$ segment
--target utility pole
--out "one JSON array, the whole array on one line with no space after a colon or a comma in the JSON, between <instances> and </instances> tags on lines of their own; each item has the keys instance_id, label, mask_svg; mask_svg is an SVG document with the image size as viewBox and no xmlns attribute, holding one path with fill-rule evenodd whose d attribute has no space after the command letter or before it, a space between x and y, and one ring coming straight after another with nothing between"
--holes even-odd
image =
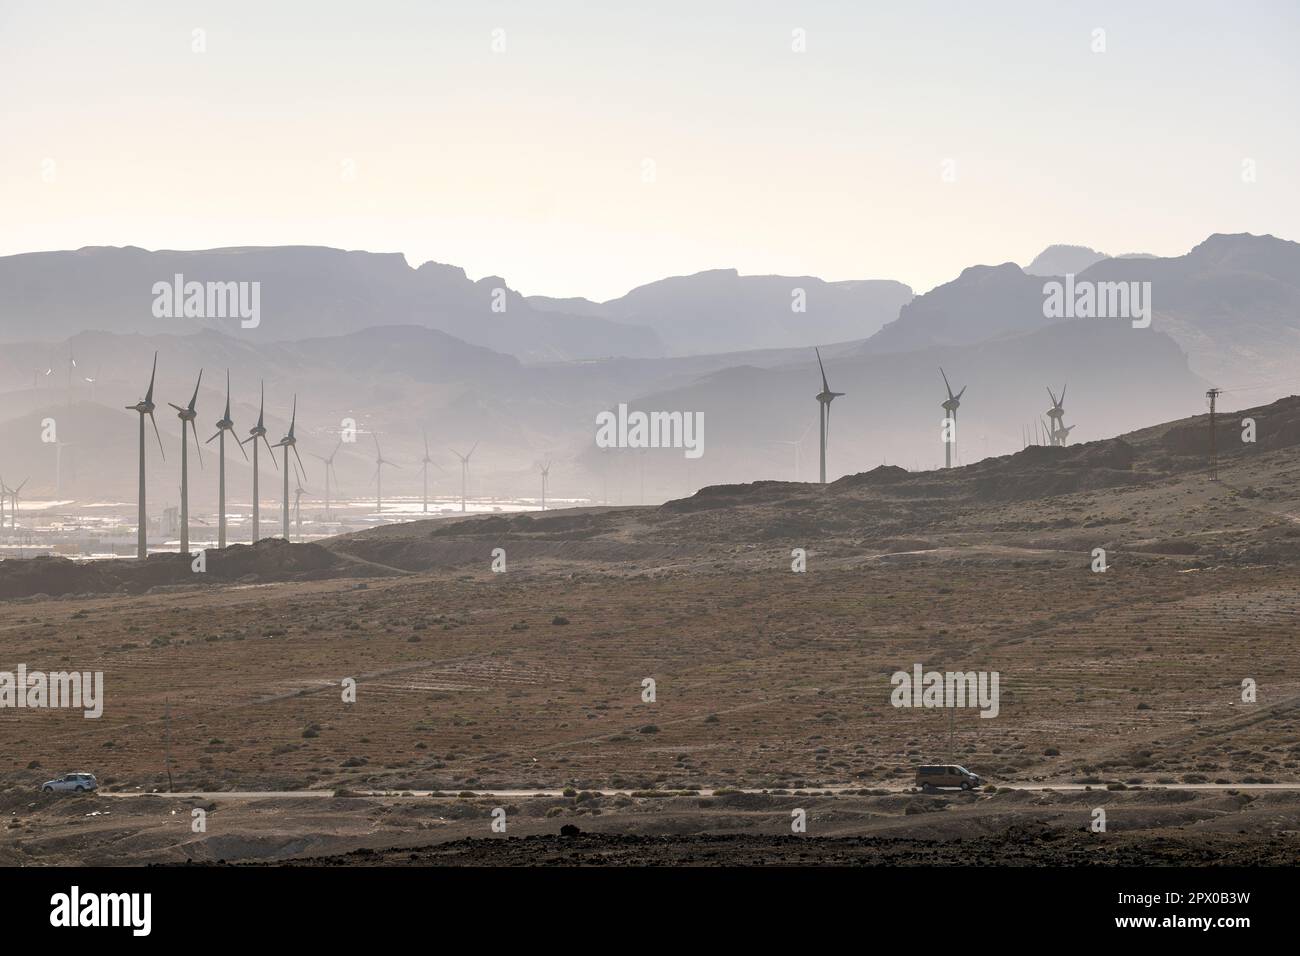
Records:
<instances>
[{"instance_id":1,"label":"utility pole","mask_svg":"<svg viewBox=\"0 0 1300 956\"><path fill-rule=\"evenodd\" d=\"M165 713L164 717L165 729L165 765L168 781L168 792L173 792L173 786L171 768L171 757L170 702L168 697L165 703Z\"/></svg>"},{"instance_id":2,"label":"utility pole","mask_svg":"<svg viewBox=\"0 0 1300 956\"><path fill-rule=\"evenodd\" d=\"M954 706L949 708L949 749L950 763L955 763L954 730L955 704L954 700Z\"/></svg>"},{"instance_id":3,"label":"utility pole","mask_svg":"<svg viewBox=\"0 0 1300 956\"><path fill-rule=\"evenodd\" d=\"M1210 447L1210 459L1211 481L1217 481L1217 452L1216 429L1216 399L1221 394L1221 390L1217 388L1211 388L1206 393L1209 403Z\"/></svg>"}]
</instances>

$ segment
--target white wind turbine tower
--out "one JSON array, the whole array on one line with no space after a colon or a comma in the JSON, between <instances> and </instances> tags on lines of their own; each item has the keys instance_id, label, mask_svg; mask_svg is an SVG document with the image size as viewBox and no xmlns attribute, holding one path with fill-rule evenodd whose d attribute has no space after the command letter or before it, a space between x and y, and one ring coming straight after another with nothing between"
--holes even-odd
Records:
<instances>
[{"instance_id":1,"label":"white wind turbine tower","mask_svg":"<svg viewBox=\"0 0 1300 956\"><path fill-rule=\"evenodd\" d=\"M216 424L217 432L206 443L219 438L219 533L218 548L226 548L227 526L225 482L225 435L228 430L234 438L234 426L230 411L230 387L229 372L227 369L227 391L225 409L222 417ZM247 461L247 454L236 437L236 444Z\"/></svg>"},{"instance_id":2,"label":"white wind turbine tower","mask_svg":"<svg viewBox=\"0 0 1300 956\"><path fill-rule=\"evenodd\" d=\"M335 448L328 457L310 453L312 457L322 461L325 467L325 506L326 520L330 519L331 487L330 481L332 473L336 481L336 475L334 468L334 459L343 442L341 438Z\"/></svg>"},{"instance_id":3,"label":"white wind turbine tower","mask_svg":"<svg viewBox=\"0 0 1300 956\"><path fill-rule=\"evenodd\" d=\"M466 513L467 480L469 467L469 460L476 449L478 444L476 441L468 454L462 455L458 452L452 449L453 454L461 461L462 469L462 483L461 512Z\"/></svg>"},{"instance_id":4,"label":"white wind turbine tower","mask_svg":"<svg viewBox=\"0 0 1300 956\"><path fill-rule=\"evenodd\" d=\"M544 464L540 463L538 465L542 481L541 511L546 511L546 495L549 478L549 471L551 464L549 457Z\"/></svg>"},{"instance_id":5,"label":"white wind turbine tower","mask_svg":"<svg viewBox=\"0 0 1300 956\"><path fill-rule=\"evenodd\" d=\"M252 442L254 449L253 462L252 543L259 541L260 528L259 471L258 438L261 438L271 454L272 465L276 467L273 450L266 436L267 432L264 423L264 382L261 388L261 397L259 407L259 415L257 423L249 432L249 437L243 440L241 444Z\"/></svg>"},{"instance_id":6,"label":"white wind turbine tower","mask_svg":"<svg viewBox=\"0 0 1300 956\"><path fill-rule=\"evenodd\" d=\"M2 476L0 476L0 529L3 529L5 525L5 518L7 506L7 497L9 490L3 482Z\"/></svg>"},{"instance_id":7,"label":"white wind turbine tower","mask_svg":"<svg viewBox=\"0 0 1300 956\"><path fill-rule=\"evenodd\" d=\"M190 403L184 408L173 403L167 403L176 410L181 423L181 472L180 517L180 553L189 554L188 491L188 474L187 465L188 431L192 431L200 466L202 468L201 454L195 421L197 416L195 406L202 376L201 368Z\"/></svg>"},{"instance_id":8,"label":"white wind turbine tower","mask_svg":"<svg viewBox=\"0 0 1300 956\"><path fill-rule=\"evenodd\" d=\"M157 351L155 353L149 386L144 399L132 406L127 406L128 410L135 410L139 416L139 473L137 559L144 561L147 555L147 523L145 461L145 440L144 417L148 416L153 425L160 449L160 454L165 462L165 454L154 416L155 407L153 395L156 372Z\"/></svg>"},{"instance_id":9,"label":"white wind turbine tower","mask_svg":"<svg viewBox=\"0 0 1300 956\"><path fill-rule=\"evenodd\" d=\"M56 497L62 499L62 486L61 463L63 449L77 444L73 442L56 441L55 445L56 451Z\"/></svg>"},{"instance_id":10,"label":"white wind turbine tower","mask_svg":"<svg viewBox=\"0 0 1300 956\"><path fill-rule=\"evenodd\" d=\"M834 398L842 396L846 393L837 393L831 391L827 382L824 366L820 357L819 349L815 349L817 356L823 384L823 391L816 396L819 403L820 421L820 484L826 484L826 453L829 423L830 405Z\"/></svg>"},{"instance_id":11,"label":"white wind turbine tower","mask_svg":"<svg viewBox=\"0 0 1300 956\"><path fill-rule=\"evenodd\" d=\"M444 471L432 459L429 450L427 435L427 430L423 431L425 454L421 461L423 476L423 513L428 513L428 467L431 463L440 471Z\"/></svg>"},{"instance_id":12,"label":"white wind turbine tower","mask_svg":"<svg viewBox=\"0 0 1300 956\"><path fill-rule=\"evenodd\" d=\"M296 422L296 394L293 400L293 408L290 427L286 436L279 441L275 447L282 447L284 456L282 512L283 520L283 536L286 541L290 540L289 495L289 475L291 464L289 457L290 449L294 453L296 461L295 467L305 470L296 446L295 430Z\"/></svg>"},{"instance_id":13,"label":"white wind turbine tower","mask_svg":"<svg viewBox=\"0 0 1300 956\"><path fill-rule=\"evenodd\" d=\"M956 430L957 412L960 404L960 400L966 389L966 385L954 396L945 374L940 366L941 375L944 381L948 397L941 405L952 421L952 432L949 437L953 440L945 442L945 468L951 468L952 447L956 440Z\"/></svg>"},{"instance_id":14,"label":"white wind turbine tower","mask_svg":"<svg viewBox=\"0 0 1300 956\"><path fill-rule=\"evenodd\" d=\"M294 509L295 516L296 534L299 541L302 540L301 510L300 508L301 498L305 490L302 485L301 478L295 470L296 487Z\"/></svg>"},{"instance_id":15,"label":"white wind turbine tower","mask_svg":"<svg viewBox=\"0 0 1300 956\"><path fill-rule=\"evenodd\" d=\"M376 433L372 433L372 438L374 439L376 447L376 470L374 478L377 485L377 497L376 512L382 519L382 468L386 465L393 467L400 468L400 466L383 458L378 441Z\"/></svg>"}]
</instances>

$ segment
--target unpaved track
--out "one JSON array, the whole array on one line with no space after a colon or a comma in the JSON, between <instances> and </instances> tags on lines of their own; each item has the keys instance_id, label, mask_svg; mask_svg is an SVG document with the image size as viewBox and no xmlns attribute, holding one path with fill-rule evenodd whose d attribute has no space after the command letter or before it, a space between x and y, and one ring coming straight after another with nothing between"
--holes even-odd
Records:
<instances>
[{"instance_id":1,"label":"unpaved track","mask_svg":"<svg viewBox=\"0 0 1300 956\"><path fill-rule=\"evenodd\" d=\"M335 798L335 790L298 790L294 791L201 791L147 792L143 791L99 792L96 796L116 798L149 797L208 800L259 800L270 799ZM368 790L348 789L342 792L351 797L389 799L440 797L454 799L460 797L490 797L520 799L531 797L563 797L566 791L559 789L514 789L438 791L424 790ZM1145 784L1128 786L1126 790L1211 791L1300 791L1300 783L1242 784L1208 784ZM1046 791L1107 791L1104 784L1089 785L1070 783L1016 783L999 785L999 789L1039 792ZM809 788L798 792L810 795L835 794L868 790L903 793L913 788L896 784L874 786L842 785ZM771 790L726 787L681 791L663 791L663 797L685 792L692 796L709 797L727 793L772 794ZM595 788L581 791L604 796L629 796L643 791Z\"/></svg>"}]
</instances>

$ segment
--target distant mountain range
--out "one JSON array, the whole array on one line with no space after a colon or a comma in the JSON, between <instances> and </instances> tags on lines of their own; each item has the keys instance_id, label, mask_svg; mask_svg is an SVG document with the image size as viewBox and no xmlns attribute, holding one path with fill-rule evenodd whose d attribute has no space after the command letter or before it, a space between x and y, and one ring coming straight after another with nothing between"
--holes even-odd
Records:
<instances>
[{"instance_id":1,"label":"distant mountain range","mask_svg":"<svg viewBox=\"0 0 1300 956\"><path fill-rule=\"evenodd\" d=\"M774 348L866 338L894 317L913 293L900 282L867 280L828 283L814 277L740 276L732 269L652 282L608 303L521 296L495 275L471 281L459 267L430 262L412 269L403 256L317 247L247 247L194 251L150 251L138 248L89 247L73 251L31 253L0 258L0 341L59 340L86 330L149 334L183 334L209 327L259 343L346 334L375 326L419 324L530 362L615 357L641 358ZM179 316L185 295L163 316L155 315L155 284L194 283L259 283L258 317L245 323L232 315Z\"/></svg>"},{"instance_id":2,"label":"distant mountain range","mask_svg":"<svg viewBox=\"0 0 1300 956\"><path fill-rule=\"evenodd\" d=\"M1153 319L1150 330L1164 331L1187 352L1192 372L1226 388L1276 383L1281 394L1300 385L1300 262L1300 244L1268 236L1214 234L1181 257L1136 256L1100 259L1077 273L1075 282L1150 282ZM1042 328L1060 320L1044 314L1044 275L1030 275L1013 263L967 267L957 278L905 304L897 319L863 344L863 351L876 354L976 344L1001 336ZM1037 259L1064 264L1063 257L1045 253Z\"/></svg>"},{"instance_id":3,"label":"distant mountain range","mask_svg":"<svg viewBox=\"0 0 1300 956\"><path fill-rule=\"evenodd\" d=\"M413 324L439 329L466 341L529 360L563 360L614 355L658 355L664 350L655 332L602 318L537 311L498 276L471 281L461 268L429 262L413 270L401 254L381 254L316 247L248 247L186 252L103 247L91 247L69 252L46 252L0 257L0 335L4 340L61 339L85 330L154 334L184 334L204 328L217 329L258 343L345 334L380 325ZM171 283L178 273L187 282L260 282L260 314L257 326L244 328L238 318L158 318L153 312L155 282Z\"/></svg>"},{"instance_id":4,"label":"distant mountain range","mask_svg":"<svg viewBox=\"0 0 1300 956\"><path fill-rule=\"evenodd\" d=\"M1080 273L1092 265L1110 256L1085 246L1057 244L1050 246L1038 255L1023 271L1030 275L1049 276L1060 276L1070 273ZM1129 253L1114 258L1155 258L1146 253Z\"/></svg>"},{"instance_id":5,"label":"distant mountain range","mask_svg":"<svg viewBox=\"0 0 1300 956\"><path fill-rule=\"evenodd\" d=\"M742 276L734 269L718 269L681 277L668 278L639 287L620 297L600 304L584 299L553 299L535 296L527 300L538 309L605 319L648 327L658 334L670 355L682 355L730 351L740 349L787 348L814 343L837 342L866 338L897 317L900 308L914 298L910 286L891 280L859 280L828 282L812 276Z\"/></svg>"},{"instance_id":6,"label":"distant mountain range","mask_svg":"<svg viewBox=\"0 0 1300 956\"><path fill-rule=\"evenodd\" d=\"M507 312L482 314L477 297L486 290L449 266L408 267L401 257L322 250L229 250L238 262L275 264L260 274L305 290L306 303L268 314L256 330L180 318L159 323L147 306L126 305L162 260L197 279L221 273L193 268L224 253L156 253L104 249L0 258L5 347L0 350L0 476L33 476L28 494L53 494L56 448L40 441L43 419L55 417L65 450L64 490L129 497L134 481L133 416L122 407L140 399L154 349L159 351L159 401L187 400L199 367L207 370L199 396L200 422L214 423L224 399L224 369L232 369L236 426L244 433L256 414L257 383L267 382L267 426L277 438L296 393L303 455L330 451L345 417L356 420L363 438L340 452L340 478L355 494L374 470L373 430L383 439L385 456L411 466L393 475L393 493L414 479L426 427L434 455L448 471L434 480L446 491L459 473L447 449L480 442L473 473L477 488L502 494L532 491L537 459L554 457L556 490L629 497L645 475L647 501L685 494L705 483L793 476L796 441L803 480L815 476L818 375L811 345L846 336L821 348L833 388L848 394L833 405L830 469L833 477L889 462L931 468L943 459L938 436L943 365L955 387L971 386L962 404L959 461L1014 450L1048 406L1046 387L1068 384L1067 423L1078 426L1070 440L1088 440L1186 414L1211 383L1230 388L1220 407L1255 406L1300 386L1300 245L1268 236L1214 235L1182 257L1100 259L1076 275L1080 281L1151 282L1155 317L1147 330L1113 319L1056 320L1043 314L1045 276L1030 275L1013 263L968 268L956 279L918 297L897 283L836 283L719 271L653 283L607 304L507 296ZM622 402L644 409L705 412L706 457L686 462L680 452L598 452L593 445L595 415ZM661 352L690 343L691 314L699 343L747 337L725 302L751 303L736 314L756 316L750 340L793 344L685 355L636 355L637 341ZM850 336L856 308L888 294L902 301L897 317L871 335ZM377 303L406 303L422 321L380 323L371 314ZM519 327L532 345L506 349L491 316ZM545 328L562 328L581 358L557 358ZM179 436L174 415L161 403L159 421L170 460ZM807 293L807 313L785 313L797 287ZM282 337L269 334L279 322L319 332ZM607 358L612 341L628 341L634 353ZM417 286L443 305L417 309ZM165 488L173 466L150 460ZM730 317L715 330L709 304ZM435 318L465 334L428 326Z\"/></svg>"}]
</instances>

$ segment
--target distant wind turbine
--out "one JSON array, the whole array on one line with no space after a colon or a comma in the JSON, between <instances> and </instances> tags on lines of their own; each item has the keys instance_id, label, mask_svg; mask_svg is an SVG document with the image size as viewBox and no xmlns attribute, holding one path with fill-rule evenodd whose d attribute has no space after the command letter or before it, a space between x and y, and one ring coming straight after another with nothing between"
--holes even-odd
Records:
<instances>
[{"instance_id":1,"label":"distant wind turbine","mask_svg":"<svg viewBox=\"0 0 1300 956\"><path fill-rule=\"evenodd\" d=\"M966 385L954 396L945 374L940 366L941 375L944 380L948 398L941 404L945 411L952 420L952 433L947 436L950 440L945 442L945 468L951 468L952 447L956 440L956 428L957 412L960 405L960 400L966 389Z\"/></svg>"},{"instance_id":2,"label":"distant wind turbine","mask_svg":"<svg viewBox=\"0 0 1300 956\"><path fill-rule=\"evenodd\" d=\"M190 403L184 408L173 403L167 403L176 410L181 423L181 485L180 508L180 553L189 554L188 472L187 465L188 431L192 431L200 466L202 467L201 451L195 422L197 415L195 406L202 376L201 368Z\"/></svg>"},{"instance_id":3,"label":"distant wind turbine","mask_svg":"<svg viewBox=\"0 0 1300 956\"><path fill-rule=\"evenodd\" d=\"M252 442L254 449L253 460L252 543L259 541L260 530L259 469L258 438L261 438L271 455L272 464L276 467L274 453L269 441L266 437L267 431L264 424L264 382L261 387L261 397L259 407L259 415L257 423L249 432L249 437L243 440L241 444Z\"/></svg>"},{"instance_id":4,"label":"distant wind turbine","mask_svg":"<svg viewBox=\"0 0 1300 956\"><path fill-rule=\"evenodd\" d=\"M376 446L376 470L374 478L377 488L377 497L376 512L382 517L382 468L386 465L392 467L400 468L400 466L383 458L376 432L371 434Z\"/></svg>"},{"instance_id":5,"label":"distant wind turbine","mask_svg":"<svg viewBox=\"0 0 1300 956\"><path fill-rule=\"evenodd\" d=\"M76 445L72 442L57 441L55 444L56 450L56 497L62 498L62 453L64 448Z\"/></svg>"},{"instance_id":6,"label":"distant wind turbine","mask_svg":"<svg viewBox=\"0 0 1300 956\"><path fill-rule=\"evenodd\" d=\"M1050 422L1049 436L1052 445L1064 445L1069 432L1074 426L1066 429L1063 424L1064 410L1063 405L1068 385L1064 386L1059 400L1048 386L1047 390L1052 401L1052 406L1046 413Z\"/></svg>"},{"instance_id":7,"label":"distant wind turbine","mask_svg":"<svg viewBox=\"0 0 1300 956\"><path fill-rule=\"evenodd\" d=\"M206 443L219 438L219 533L218 548L225 549L227 541L227 528L225 468L225 435L228 431L234 437L234 426L230 410L230 389L229 370L227 370L227 389L225 409L222 417L216 424L217 431ZM246 461L248 456L236 437L236 444Z\"/></svg>"},{"instance_id":8,"label":"distant wind turbine","mask_svg":"<svg viewBox=\"0 0 1300 956\"><path fill-rule=\"evenodd\" d=\"M470 459L478 446L476 441L467 454L463 455L452 449L453 454L460 459L462 467L462 485L461 508L463 514L466 510L467 482Z\"/></svg>"},{"instance_id":9,"label":"distant wind turbine","mask_svg":"<svg viewBox=\"0 0 1300 956\"><path fill-rule=\"evenodd\" d=\"M809 423L803 432L797 440L770 440L772 443L781 445L792 446L794 450L794 479L796 482L800 481L801 469L801 453L802 445L811 429L815 423Z\"/></svg>"},{"instance_id":10,"label":"distant wind turbine","mask_svg":"<svg viewBox=\"0 0 1300 956\"><path fill-rule=\"evenodd\" d=\"M336 481L336 474L334 470L334 459L343 442L341 438L335 448L328 457L310 453L312 457L316 458L324 464L325 478L325 507L326 519L330 519L331 487L330 481L332 474Z\"/></svg>"},{"instance_id":11,"label":"distant wind turbine","mask_svg":"<svg viewBox=\"0 0 1300 956\"><path fill-rule=\"evenodd\" d=\"M16 521L19 511L19 494L29 479L25 478L14 488L9 490L11 505L11 529L17 529Z\"/></svg>"},{"instance_id":12,"label":"distant wind turbine","mask_svg":"<svg viewBox=\"0 0 1300 956\"><path fill-rule=\"evenodd\" d=\"M291 466L305 470L296 446L295 428L296 424L296 393L293 399L293 409L290 426L287 435L274 446L284 448L283 491L282 505L283 523L283 534L285 541L290 540L289 493L289 475ZM296 460L296 466L289 458L289 451L292 450Z\"/></svg>"},{"instance_id":13,"label":"distant wind turbine","mask_svg":"<svg viewBox=\"0 0 1300 956\"><path fill-rule=\"evenodd\" d=\"M95 375L93 376L84 376L83 380L90 385L90 401L93 403L95 399L95 386L100 377L100 368L102 367L97 365Z\"/></svg>"},{"instance_id":14,"label":"distant wind turbine","mask_svg":"<svg viewBox=\"0 0 1300 956\"><path fill-rule=\"evenodd\" d=\"M541 475L542 483L541 510L546 511L546 495L549 477L549 473L551 462L549 457L545 463L546 464L538 463L539 470Z\"/></svg>"},{"instance_id":15,"label":"distant wind turbine","mask_svg":"<svg viewBox=\"0 0 1300 956\"><path fill-rule=\"evenodd\" d=\"M423 478L423 513L428 513L428 467L431 463L440 471L444 471L432 459L429 450L427 435L427 430L423 431L425 454L421 461Z\"/></svg>"},{"instance_id":16,"label":"distant wind turbine","mask_svg":"<svg viewBox=\"0 0 1300 956\"><path fill-rule=\"evenodd\" d=\"M845 393L832 392L827 382L824 366L820 357L819 349L815 349L822 377L823 389L816 397L819 403L820 419L820 484L826 484L826 452L829 426L830 406L834 398L843 396Z\"/></svg>"},{"instance_id":17,"label":"distant wind turbine","mask_svg":"<svg viewBox=\"0 0 1300 956\"><path fill-rule=\"evenodd\" d=\"M135 410L139 416L139 470L137 558L142 561L147 557L147 520L145 464L145 438L144 419L147 414L153 426L160 450L160 454L165 462L165 455L154 415L155 407L153 396L156 373L157 352L155 352L150 382L145 397L133 406L126 406L130 410Z\"/></svg>"}]
</instances>

